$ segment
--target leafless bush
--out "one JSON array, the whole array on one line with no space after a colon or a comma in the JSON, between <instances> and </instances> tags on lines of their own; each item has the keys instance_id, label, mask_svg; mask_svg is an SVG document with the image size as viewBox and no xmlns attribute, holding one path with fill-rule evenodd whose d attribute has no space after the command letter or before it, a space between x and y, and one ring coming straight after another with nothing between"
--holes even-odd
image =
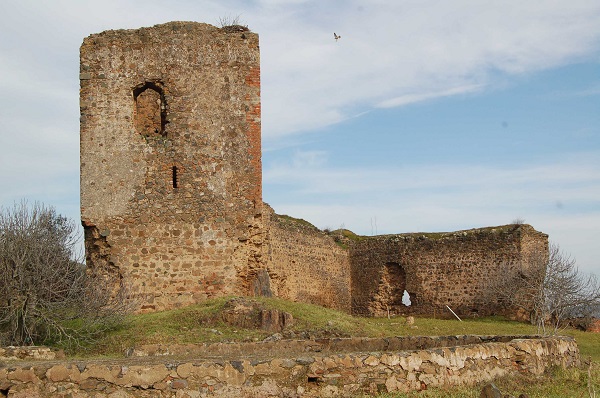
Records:
<instances>
[{"instance_id":1,"label":"leafless bush","mask_svg":"<svg viewBox=\"0 0 600 398\"><path fill-rule=\"evenodd\" d=\"M514 308L518 308L529 312L531 321L538 329L538 333L545 334L555 334L570 319L576 317L587 317L593 315L589 312L597 309L600 302L600 285L595 275L584 275L580 273L574 259L560 250L558 245L550 244L547 253L534 252L526 261L514 267L507 267L503 275L494 285L491 290L497 297L499 301Z\"/></svg>"},{"instance_id":2,"label":"leafless bush","mask_svg":"<svg viewBox=\"0 0 600 398\"><path fill-rule=\"evenodd\" d=\"M56 213L54 209L37 203L30 206L24 201L11 208L0 208L0 344L20 345L45 343L80 344L92 340L106 330L117 325L131 308L126 299L126 290L119 281L98 273L89 272L81 261L81 253L77 252L78 242L77 229L73 222Z\"/></svg>"},{"instance_id":3,"label":"leafless bush","mask_svg":"<svg viewBox=\"0 0 600 398\"><path fill-rule=\"evenodd\" d=\"M227 32L238 32L249 31L248 26L243 24L240 20L240 14L234 17L228 16L219 17L218 24L219 27Z\"/></svg>"},{"instance_id":4,"label":"leafless bush","mask_svg":"<svg viewBox=\"0 0 600 398\"><path fill-rule=\"evenodd\" d=\"M511 224L521 225L525 223L525 219L521 218L522 217L518 217L513 220L512 220Z\"/></svg>"}]
</instances>

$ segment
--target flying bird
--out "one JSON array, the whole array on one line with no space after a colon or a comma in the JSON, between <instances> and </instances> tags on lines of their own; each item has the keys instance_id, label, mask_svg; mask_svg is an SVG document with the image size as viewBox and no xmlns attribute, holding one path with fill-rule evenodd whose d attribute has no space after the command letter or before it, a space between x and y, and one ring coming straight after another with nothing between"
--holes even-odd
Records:
<instances>
[{"instance_id":1,"label":"flying bird","mask_svg":"<svg viewBox=\"0 0 600 398\"><path fill-rule=\"evenodd\" d=\"M334 32L334 37L337 43L338 39L339 39L342 37L338 35Z\"/></svg>"}]
</instances>

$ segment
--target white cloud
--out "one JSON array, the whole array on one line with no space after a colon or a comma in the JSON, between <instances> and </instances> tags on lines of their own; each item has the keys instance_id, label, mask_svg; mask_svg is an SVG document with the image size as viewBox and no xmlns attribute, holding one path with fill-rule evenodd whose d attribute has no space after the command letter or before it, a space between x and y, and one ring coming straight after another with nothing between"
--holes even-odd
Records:
<instances>
[{"instance_id":1,"label":"white cloud","mask_svg":"<svg viewBox=\"0 0 600 398\"><path fill-rule=\"evenodd\" d=\"M330 4L324 2L319 5L319 11L326 13L335 8L335 19L297 20L297 14L288 11L271 26L265 24L262 34L264 134L267 138L317 128L346 119L355 113L377 106L400 106L412 102L458 94L494 85L497 74L519 74L555 67L587 56L597 50L600 33L600 4L592 1L556 2L520 1L456 1L387 2L350 2ZM333 39L333 31L343 36L337 43Z\"/></svg>"},{"instance_id":2,"label":"white cloud","mask_svg":"<svg viewBox=\"0 0 600 398\"><path fill-rule=\"evenodd\" d=\"M76 79L77 48L85 35L107 29L134 28L174 20L195 20L216 24L222 15L238 15L261 35L263 98L263 135L268 139L315 129L336 123L377 106L400 106L412 102L459 94L493 85L496 74L515 74L550 68L585 57L597 50L600 36L600 2L588 0L544 2L511 0L503 2L465 0L384 1L361 2L357 0L340 2L266 0L251 2L186 1L168 5L160 1L145 1L143 7L135 0L98 2L66 1L51 4L25 0L3 6L6 15L1 44L3 63L10 59L39 74L53 76L62 80L53 84L73 90L73 85L66 84L65 79ZM2 75L20 83L36 81L17 74ZM337 43L333 38L333 31L343 36Z\"/></svg>"},{"instance_id":3,"label":"white cloud","mask_svg":"<svg viewBox=\"0 0 600 398\"><path fill-rule=\"evenodd\" d=\"M416 94L405 94L401 96L385 100L375 105L381 108L387 108L396 107L413 103L420 102L432 99L440 98L462 94L472 93L479 90L483 87L479 85L467 85L467 86L451 88L440 92L423 92Z\"/></svg>"},{"instance_id":4,"label":"white cloud","mask_svg":"<svg viewBox=\"0 0 600 398\"><path fill-rule=\"evenodd\" d=\"M379 169L362 167L327 168L322 158L312 164L322 166L308 168L298 164L297 159L310 159L323 152L311 152L305 153L297 152L295 158L287 164L266 165L263 174L265 184L289 186L298 194L308 195L353 194L359 195L382 191L405 195L414 195L421 191L434 191L441 195L452 196L457 190L461 193L467 190L477 191L479 195L496 194L500 195L510 187L512 192L518 189L521 197L542 196L565 200L584 198L590 200L600 196L600 162L593 158L600 154L569 156L555 163L508 168L504 166L498 167L486 167L470 164L438 164L393 166ZM472 198L469 203L476 203L484 198ZM594 187L593 192L582 189Z\"/></svg>"}]
</instances>

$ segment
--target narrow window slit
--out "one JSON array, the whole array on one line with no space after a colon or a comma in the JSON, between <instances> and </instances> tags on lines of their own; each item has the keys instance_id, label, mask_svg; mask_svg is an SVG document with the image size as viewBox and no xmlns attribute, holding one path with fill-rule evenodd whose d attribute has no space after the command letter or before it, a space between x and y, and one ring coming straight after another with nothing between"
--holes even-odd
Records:
<instances>
[{"instance_id":1,"label":"narrow window slit","mask_svg":"<svg viewBox=\"0 0 600 398\"><path fill-rule=\"evenodd\" d=\"M172 169L172 185L174 189L177 188L178 188L178 170L177 166L173 166Z\"/></svg>"}]
</instances>

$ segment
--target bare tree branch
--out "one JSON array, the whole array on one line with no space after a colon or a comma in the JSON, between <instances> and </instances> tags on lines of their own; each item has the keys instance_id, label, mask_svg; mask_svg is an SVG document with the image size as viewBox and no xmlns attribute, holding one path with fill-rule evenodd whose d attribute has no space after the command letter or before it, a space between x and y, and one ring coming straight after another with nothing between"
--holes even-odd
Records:
<instances>
[{"instance_id":1,"label":"bare tree branch","mask_svg":"<svg viewBox=\"0 0 600 398\"><path fill-rule=\"evenodd\" d=\"M600 307L600 284L594 275L584 275L580 273L574 259L560 250L559 246L551 243L547 253L533 252L532 257L515 266L507 267L503 277L493 285L490 291L497 297L499 301L510 307L519 309L529 312L531 322L537 326L539 334L554 334L565 326L569 319L588 317Z\"/></svg>"},{"instance_id":2,"label":"bare tree branch","mask_svg":"<svg viewBox=\"0 0 600 398\"><path fill-rule=\"evenodd\" d=\"M29 206L26 201L14 205L12 209L0 209L0 344L22 345L29 344L38 344L49 341L79 344L93 339L107 329L115 326L131 308L132 304L127 298L127 290L117 276L111 277L90 273L82 262L81 253L77 253L78 236L75 224L50 208L38 203Z\"/></svg>"}]
</instances>

